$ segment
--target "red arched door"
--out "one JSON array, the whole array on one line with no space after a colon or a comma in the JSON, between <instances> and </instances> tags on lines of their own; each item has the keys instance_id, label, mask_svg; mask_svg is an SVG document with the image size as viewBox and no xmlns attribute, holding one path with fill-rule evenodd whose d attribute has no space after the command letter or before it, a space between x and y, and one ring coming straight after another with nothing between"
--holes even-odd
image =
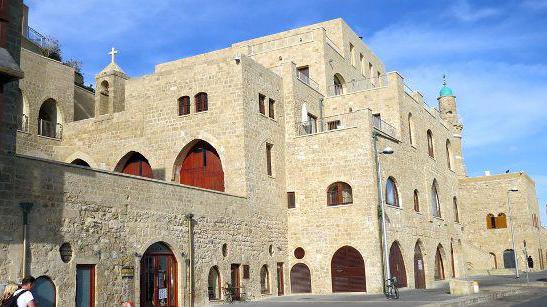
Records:
<instances>
[{"instance_id":1,"label":"red arched door","mask_svg":"<svg viewBox=\"0 0 547 307\"><path fill-rule=\"evenodd\" d=\"M421 249L418 243L416 243L414 251L414 268L415 288L418 289L425 289L426 287L425 276L425 271L423 257Z\"/></svg>"},{"instance_id":2,"label":"red arched door","mask_svg":"<svg viewBox=\"0 0 547 307\"><path fill-rule=\"evenodd\" d=\"M291 287L291 293L311 293L311 281L310 270L304 263L299 263L294 265L291 269L290 275Z\"/></svg>"},{"instance_id":3,"label":"red arched door","mask_svg":"<svg viewBox=\"0 0 547 307\"><path fill-rule=\"evenodd\" d=\"M337 250L332 259L331 263L332 285L332 292L366 292L366 284L364 260L359 252L354 248L349 246L345 246Z\"/></svg>"},{"instance_id":4,"label":"red arched door","mask_svg":"<svg viewBox=\"0 0 547 307\"><path fill-rule=\"evenodd\" d=\"M220 158L216 150L208 143L204 141L198 141L189 151L184 159L180 168L180 183L212 190L224 191L224 175Z\"/></svg>"},{"instance_id":5,"label":"red arched door","mask_svg":"<svg viewBox=\"0 0 547 307\"><path fill-rule=\"evenodd\" d=\"M152 169L147 159L141 154L136 152L129 153L129 157L126 156L127 159L122 158L119 163L124 163L123 166L119 165L120 166L116 168L121 170L122 173L133 175L150 178L153 178Z\"/></svg>"},{"instance_id":6,"label":"red arched door","mask_svg":"<svg viewBox=\"0 0 547 307\"><path fill-rule=\"evenodd\" d=\"M143 307L177 307L177 262L175 257L171 250L164 243L155 243L147 249L140 262L141 267L140 276L140 302Z\"/></svg>"},{"instance_id":7,"label":"red arched door","mask_svg":"<svg viewBox=\"0 0 547 307\"><path fill-rule=\"evenodd\" d=\"M400 248L398 242L394 242L390 249L389 259L390 269L391 276L397 278L397 286L400 288L407 287L407 279L405 267L404 262Z\"/></svg>"}]
</instances>

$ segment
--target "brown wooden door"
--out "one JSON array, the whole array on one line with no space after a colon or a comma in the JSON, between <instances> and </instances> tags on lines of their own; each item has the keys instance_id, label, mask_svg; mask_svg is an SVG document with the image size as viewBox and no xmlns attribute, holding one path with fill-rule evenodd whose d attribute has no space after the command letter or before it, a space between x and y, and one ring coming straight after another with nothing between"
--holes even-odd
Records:
<instances>
[{"instance_id":1,"label":"brown wooden door","mask_svg":"<svg viewBox=\"0 0 547 307\"><path fill-rule=\"evenodd\" d=\"M401 251L398 243L394 242L390 249L389 259L390 269L391 276L397 278L397 287L402 288L407 286L407 279L405 266Z\"/></svg>"},{"instance_id":2,"label":"brown wooden door","mask_svg":"<svg viewBox=\"0 0 547 307\"><path fill-rule=\"evenodd\" d=\"M290 275L291 289L291 293L295 294L296 293L311 293L311 276L309 268L303 263L299 263L294 265L291 269Z\"/></svg>"},{"instance_id":3,"label":"brown wooden door","mask_svg":"<svg viewBox=\"0 0 547 307\"><path fill-rule=\"evenodd\" d=\"M189 152L182 163L180 170L180 183L212 190L224 191L224 174L222 168L222 164L219 156L215 149L209 144L203 141L199 141Z\"/></svg>"},{"instance_id":4,"label":"brown wooden door","mask_svg":"<svg viewBox=\"0 0 547 307\"><path fill-rule=\"evenodd\" d=\"M234 288L235 286L235 293L233 299L236 300L240 300L241 293L240 288L241 287L240 282L240 264L231 264L231 283Z\"/></svg>"},{"instance_id":5,"label":"brown wooden door","mask_svg":"<svg viewBox=\"0 0 547 307\"><path fill-rule=\"evenodd\" d=\"M140 286L141 297L140 298L141 306L146 307L177 307L177 263L175 257L168 247L160 243L155 243L147 250L141 259Z\"/></svg>"},{"instance_id":6,"label":"brown wooden door","mask_svg":"<svg viewBox=\"0 0 547 307\"><path fill-rule=\"evenodd\" d=\"M442 256L439 248L438 247L436 252L435 259L435 270L434 279L437 280L443 280L445 279L444 266Z\"/></svg>"},{"instance_id":7,"label":"brown wooden door","mask_svg":"<svg viewBox=\"0 0 547 307\"><path fill-rule=\"evenodd\" d=\"M133 175L150 178L153 178L152 173L152 169L147 159L139 153L134 153L129 159L126 163L122 170L123 173Z\"/></svg>"},{"instance_id":8,"label":"brown wooden door","mask_svg":"<svg viewBox=\"0 0 547 307\"><path fill-rule=\"evenodd\" d=\"M414 270L415 288L418 289L424 289L426 288L425 277L425 271L423 257L421 250L418 244L415 245L414 256Z\"/></svg>"},{"instance_id":9,"label":"brown wooden door","mask_svg":"<svg viewBox=\"0 0 547 307\"><path fill-rule=\"evenodd\" d=\"M344 246L337 251L334 255L331 262L332 286L332 292L365 292L366 290L365 268L363 259L361 255L355 248L348 246Z\"/></svg>"},{"instance_id":10,"label":"brown wooden door","mask_svg":"<svg viewBox=\"0 0 547 307\"><path fill-rule=\"evenodd\" d=\"M277 263L277 282L278 292L278 296L280 296L284 295L284 278L283 267L283 263Z\"/></svg>"}]
</instances>

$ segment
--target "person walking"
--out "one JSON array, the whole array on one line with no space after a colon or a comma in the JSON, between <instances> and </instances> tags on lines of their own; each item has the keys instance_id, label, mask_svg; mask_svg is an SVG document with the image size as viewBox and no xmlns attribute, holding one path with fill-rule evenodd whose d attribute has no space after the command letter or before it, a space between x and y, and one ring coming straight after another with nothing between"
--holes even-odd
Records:
<instances>
[{"instance_id":1,"label":"person walking","mask_svg":"<svg viewBox=\"0 0 547 307\"><path fill-rule=\"evenodd\" d=\"M13 306L22 307L36 307L33 296L31 292L33 286L36 280L31 276L27 276L23 278L21 284L21 288L14 292L12 298L14 298L16 303L17 304Z\"/></svg>"}]
</instances>

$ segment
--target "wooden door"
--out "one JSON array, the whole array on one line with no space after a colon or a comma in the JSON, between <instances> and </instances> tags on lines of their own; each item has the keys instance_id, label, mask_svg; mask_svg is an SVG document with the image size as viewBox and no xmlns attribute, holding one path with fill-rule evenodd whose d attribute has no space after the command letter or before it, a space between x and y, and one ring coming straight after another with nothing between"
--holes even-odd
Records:
<instances>
[{"instance_id":1,"label":"wooden door","mask_svg":"<svg viewBox=\"0 0 547 307\"><path fill-rule=\"evenodd\" d=\"M508 249L503 252L503 253L504 268L515 268L515 259L514 254L512 249Z\"/></svg>"},{"instance_id":2,"label":"wooden door","mask_svg":"<svg viewBox=\"0 0 547 307\"><path fill-rule=\"evenodd\" d=\"M389 259L390 269L391 276L397 278L397 287L402 288L407 286L407 282L406 271L401 251L398 243L394 242L390 249Z\"/></svg>"},{"instance_id":3,"label":"wooden door","mask_svg":"<svg viewBox=\"0 0 547 307\"><path fill-rule=\"evenodd\" d=\"M240 284L240 264L231 264L231 283L234 288L235 286L235 293L233 299L236 300L240 300L241 291L240 290L241 285Z\"/></svg>"},{"instance_id":4,"label":"wooden door","mask_svg":"<svg viewBox=\"0 0 547 307\"><path fill-rule=\"evenodd\" d=\"M209 144L203 141L200 141L190 150L182 163L180 170L180 183L212 190L224 191L224 174L222 168L222 164L219 156L215 149Z\"/></svg>"},{"instance_id":5,"label":"wooden door","mask_svg":"<svg viewBox=\"0 0 547 307\"><path fill-rule=\"evenodd\" d=\"M76 270L76 307L91 307L95 306L95 265L77 265Z\"/></svg>"},{"instance_id":6,"label":"wooden door","mask_svg":"<svg viewBox=\"0 0 547 307\"><path fill-rule=\"evenodd\" d=\"M152 173L152 169L147 159L143 156L138 153L134 153L128 160L122 170L123 173L133 175L150 178L153 178Z\"/></svg>"},{"instance_id":7,"label":"wooden door","mask_svg":"<svg viewBox=\"0 0 547 307\"><path fill-rule=\"evenodd\" d=\"M291 269L290 275L291 289L291 293L295 294L296 293L311 293L311 276L309 268L304 263L299 263L294 265Z\"/></svg>"},{"instance_id":8,"label":"wooden door","mask_svg":"<svg viewBox=\"0 0 547 307\"><path fill-rule=\"evenodd\" d=\"M425 289L426 287L425 276L425 271L423 257L421 250L418 244L416 244L414 252L414 268L415 288L418 289Z\"/></svg>"},{"instance_id":9,"label":"wooden door","mask_svg":"<svg viewBox=\"0 0 547 307\"><path fill-rule=\"evenodd\" d=\"M280 296L284 295L284 278L283 267L283 263L277 263L277 280L278 296Z\"/></svg>"},{"instance_id":10,"label":"wooden door","mask_svg":"<svg viewBox=\"0 0 547 307\"><path fill-rule=\"evenodd\" d=\"M160 243L154 243L145 253L141 259L140 288L141 295L140 300L141 306L146 307L177 307L177 263L174 255L168 247Z\"/></svg>"},{"instance_id":11,"label":"wooden door","mask_svg":"<svg viewBox=\"0 0 547 307\"><path fill-rule=\"evenodd\" d=\"M435 259L435 270L434 279L437 280L443 280L445 279L444 266L442 257L439 247L436 252Z\"/></svg>"},{"instance_id":12,"label":"wooden door","mask_svg":"<svg viewBox=\"0 0 547 307\"><path fill-rule=\"evenodd\" d=\"M332 286L332 292L365 292L366 290L365 268L363 259L361 255L355 248L348 246L344 246L337 251L334 255L331 262Z\"/></svg>"}]
</instances>

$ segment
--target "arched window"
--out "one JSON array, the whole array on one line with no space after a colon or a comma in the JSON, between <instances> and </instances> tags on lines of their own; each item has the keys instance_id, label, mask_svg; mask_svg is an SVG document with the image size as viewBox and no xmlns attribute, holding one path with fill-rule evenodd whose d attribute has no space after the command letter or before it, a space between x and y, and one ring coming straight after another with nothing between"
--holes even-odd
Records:
<instances>
[{"instance_id":1,"label":"arched window","mask_svg":"<svg viewBox=\"0 0 547 307\"><path fill-rule=\"evenodd\" d=\"M260 271L260 275L261 291L262 294L269 294L270 292L270 278L268 269L267 265L263 265Z\"/></svg>"},{"instance_id":2,"label":"arched window","mask_svg":"<svg viewBox=\"0 0 547 307\"><path fill-rule=\"evenodd\" d=\"M496 219L494 215L492 214L488 214L486 217L486 225L487 229L495 229L496 227Z\"/></svg>"},{"instance_id":3,"label":"arched window","mask_svg":"<svg viewBox=\"0 0 547 307\"><path fill-rule=\"evenodd\" d=\"M61 119L59 114L57 105L56 101L52 99L47 99L41 106L39 111L38 126L38 135L54 138L61 138L62 130L62 126L59 121Z\"/></svg>"},{"instance_id":4,"label":"arched window","mask_svg":"<svg viewBox=\"0 0 547 307\"><path fill-rule=\"evenodd\" d=\"M334 75L333 79L334 95L340 95L344 93L344 82L345 84L343 77L339 74L338 73Z\"/></svg>"},{"instance_id":5,"label":"arched window","mask_svg":"<svg viewBox=\"0 0 547 307\"><path fill-rule=\"evenodd\" d=\"M210 269L208 277L208 294L209 300L220 300L221 298L221 282L219 270L217 266L214 266L210 268Z\"/></svg>"},{"instance_id":6,"label":"arched window","mask_svg":"<svg viewBox=\"0 0 547 307\"><path fill-rule=\"evenodd\" d=\"M419 200L419 195L418 190L414 190L414 211L418 212L420 211Z\"/></svg>"},{"instance_id":7,"label":"arched window","mask_svg":"<svg viewBox=\"0 0 547 307\"><path fill-rule=\"evenodd\" d=\"M438 192L438 185L436 179L434 179L433 182L431 189L431 203L432 213L434 217L442 218L441 217L441 209L439 197Z\"/></svg>"},{"instance_id":8,"label":"arched window","mask_svg":"<svg viewBox=\"0 0 547 307\"><path fill-rule=\"evenodd\" d=\"M335 182L328 187L327 196L327 205L331 206L336 205L340 205L349 204L353 202L352 195L352 189L350 185L344 182Z\"/></svg>"},{"instance_id":9,"label":"arched window","mask_svg":"<svg viewBox=\"0 0 547 307\"><path fill-rule=\"evenodd\" d=\"M179 116L182 115L186 115L190 114L190 97L188 96L183 96L178 99L178 112Z\"/></svg>"},{"instance_id":10,"label":"arched window","mask_svg":"<svg viewBox=\"0 0 547 307\"><path fill-rule=\"evenodd\" d=\"M196 112L208 111L208 98L207 93L201 92L195 95L195 106Z\"/></svg>"},{"instance_id":11,"label":"arched window","mask_svg":"<svg viewBox=\"0 0 547 307\"><path fill-rule=\"evenodd\" d=\"M137 152L131 151L122 157L115 168L115 171L127 174L149 178L153 178L152 169L147 159L141 154Z\"/></svg>"},{"instance_id":12,"label":"arched window","mask_svg":"<svg viewBox=\"0 0 547 307\"><path fill-rule=\"evenodd\" d=\"M56 307L56 291L55 286L53 282L49 277L45 276L41 276L37 278L31 291L33 295L36 302L39 302L39 307Z\"/></svg>"},{"instance_id":13,"label":"arched window","mask_svg":"<svg viewBox=\"0 0 547 307\"><path fill-rule=\"evenodd\" d=\"M90 166L87 162L83 160L78 158L78 159L73 160L70 164L72 164L86 167L90 167Z\"/></svg>"},{"instance_id":14,"label":"arched window","mask_svg":"<svg viewBox=\"0 0 547 307\"><path fill-rule=\"evenodd\" d=\"M434 156L434 145L433 138L431 130L427 130L427 136L428 152L429 156L433 158Z\"/></svg>"},{"instance_id":15,"label":"arched window","mask_svg":"<svg viewBox=\"0 0 547 307\"><path fill-rule=\"evenodd\" d=\"M458 223L459 223L459 214L457 200L456 196L454 196L453 199L454 216L454 221Z\"/></svg>"},{"instance_id":16,"label":"arched window","mask_svg":"<svg viewBox=\"0 0 547 307\"><path fill-rule=\"evenodd\" d=\"M506 215L503 213L499 213L496 219L496 227L494 228L507 228L507 222Z\"/></svg>"},{"instance_id":17,"label":"arched window","mask_svg":"<svg viewBox=\"0 0 547 307\"><path fill-rule=\"evenodd\" d=\"M413 118L412 113L409 113L408 116L408 123L409 137L409 141L412 146L415 146L414 129L414 122Z\"/></svg>"},{"instance_id":18,"label":"arched window","mask_svg":"<svg viewBox=\"0 0 547 307\"><path fill-rule=\"evenodd\" d=\"M224 174L221 160L217 151L212 145L205 141L201 140L194 140L182 149L175 161L174 174L174 180L184 184L212 190L224 191Z\"/></svg>"},{"instance_id":19,"label":"arched window","mask_svg":"<svg viewBox=\"0 0 547 307\"><path fill-rule=\"evenodd\" d=\"M104 80L100 83L99 94L99 115L109 114L109 85L108 81Z\"/></svg>"},{"instance_id":20,"label":"arched window","mask_svg":"<svg viewBox=\"0 0 547 307\"><path fill-rule=\"evenodd\" d=\"M447 165L450 170L453 170L453 168L452 153L451 144L449 140L447 140L446 143L446 151L447 161Z\"/></svg>"},{"instance_id":21,"label":"arched window","mask_svg":"<svg viewBox=\"0 0 547 307\"><path fill-rule=\"evenodd\" d=\"M398 190L395 181L393 177L389 177L386 182L386 201L385 199L386 204L390 205L391 206L400 207L399 200Z\"/></svg>"}]
</instances>

